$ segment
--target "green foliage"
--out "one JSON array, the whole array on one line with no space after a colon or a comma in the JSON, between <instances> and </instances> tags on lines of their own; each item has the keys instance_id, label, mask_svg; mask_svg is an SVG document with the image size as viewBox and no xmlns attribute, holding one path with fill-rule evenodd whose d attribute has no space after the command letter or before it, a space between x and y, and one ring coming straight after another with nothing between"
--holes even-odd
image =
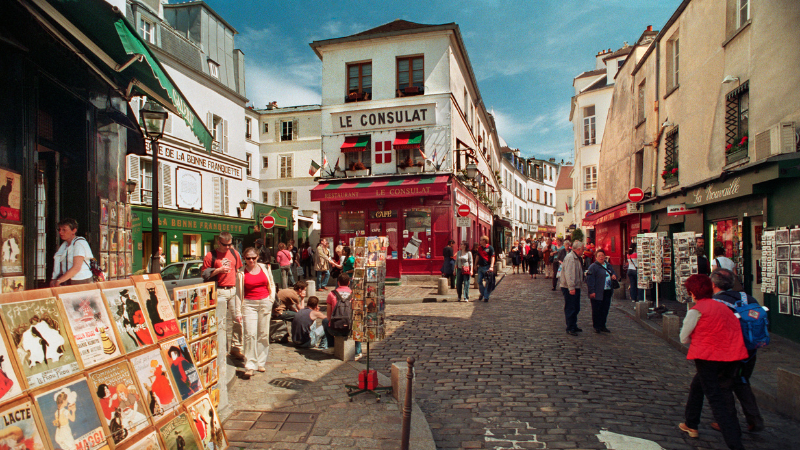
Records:
<instances>
[{"instance_id":1,"label":"green foliage","mask_svg":"<svg viewBox=\"0 0 800 450\"><path fill-rule=\"evenodd\" d=\"M584 234L580 228L576 228L572 233L571 240L573 241L578 240L583 241L584 235Z\"/></svg>"}]
</instances>

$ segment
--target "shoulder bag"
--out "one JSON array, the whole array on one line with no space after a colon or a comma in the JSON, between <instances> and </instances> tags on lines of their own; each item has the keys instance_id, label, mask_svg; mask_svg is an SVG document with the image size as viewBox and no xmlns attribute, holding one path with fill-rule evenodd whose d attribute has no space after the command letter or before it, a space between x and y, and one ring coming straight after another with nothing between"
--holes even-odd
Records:
<instances>
[{"instance_id":1,"label":"shoulder bag","mask_svg":"<svg viewBox=\"0 0 800 450\"><path fill-rule=\"evenodd\" d=\"M612 278L611 281L611 288L615 290L615 289L619 289L621 286L618 280L616 280ZM612 272L608 270L605 266L600 266L610 275L614 275Z\"/></svg>"}]
</instances>

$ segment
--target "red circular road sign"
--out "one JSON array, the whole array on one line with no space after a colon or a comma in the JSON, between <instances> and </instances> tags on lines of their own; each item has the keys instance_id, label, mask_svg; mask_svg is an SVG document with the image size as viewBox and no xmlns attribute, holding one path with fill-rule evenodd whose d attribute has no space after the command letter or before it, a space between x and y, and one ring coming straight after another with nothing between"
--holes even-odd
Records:
<instances>
[{"instance_id":1,"label":"red circular road sign","mask_svg":"<svg viewBox=\"0 0 800 450\"><path fill-rule=\"evenodd\" d=\"M464 217L468 216L470 213L470 209L469 205L460 205L457 211L459 216Z\"/></svg>"},{"instance_id":2,"label":"red circular road sign","mask_svg":"<svg viewBox=\"0 0 800 450\"><path fill-rule=\"evenodd\" d=\"M640 188L632 188L628 193L628 199L632 202L638 202L644 199L644 193L642 189Z\"/></svg>"},{"instance_id":3,"label":"red circular road sign","mask_svg":"<svg viewBox=\"0 0 800 450\"><path fill-rule=\"evenodd\" d=\"M270 216L265 216L262 221L262 226L266 229L271 229L275 225L275 221L274 217Z\"/></svg>"}]
</instances>

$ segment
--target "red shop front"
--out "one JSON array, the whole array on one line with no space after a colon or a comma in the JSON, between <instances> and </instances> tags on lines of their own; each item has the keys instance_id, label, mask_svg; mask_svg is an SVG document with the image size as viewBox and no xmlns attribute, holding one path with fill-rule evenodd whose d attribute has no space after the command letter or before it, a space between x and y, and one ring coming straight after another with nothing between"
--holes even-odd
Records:
<instances>
[{"instance_id":1,"label":"red shop front","mask_svg":"<svg viewBox=\"0 0 800 450\"><path fill-rule=\"evenodd\" d=\"M621 204L587 216L583 221L583 226L594 226L595 232L596 248L605 250L607 255L610 259L611 264L618 267L622 265L625 260L628 247L637 234L649 232L651 219L649 213L627 213L627 204Z\"/></svg>"},{"instance_id":2,"label":"red shop front","mask_svg":"<svg viewBox=\"0 0 800 450\"><path fill-rule=\"evenodd\" d=\"M387 236L389 241L387 257L387 278L398 278L402 275L439 274L443 262L442 251L448 240L455 237L455 215L450 175L419 175L411 177L363 178L355 180L325 180L311 191L311 201L320 201L321 217L321 239L332 238L334 243L348 243L353 236Z\"/></svg>"},{"instance_id":3,"label":"red shop front","mask_svg":"<svg viewBox=\"0 0 800 450\"><path fill-rule=\"evenodd\" d=\"M477 200L473 193L458 181L455 181L453 190L455 194L454 199L454 212L461 205L468 205L471 213L467 216L470 221L470 226L465 229L459 227L455 230L453 239L459 244L463 241L467 241L470 249L474 244L479 243L481 235L489 237L492 244L496 246L499 244L492 241L492 235L493 213L482 203ZM499 247L495 251L502 251Z\"/></svg>"}]
</instances>

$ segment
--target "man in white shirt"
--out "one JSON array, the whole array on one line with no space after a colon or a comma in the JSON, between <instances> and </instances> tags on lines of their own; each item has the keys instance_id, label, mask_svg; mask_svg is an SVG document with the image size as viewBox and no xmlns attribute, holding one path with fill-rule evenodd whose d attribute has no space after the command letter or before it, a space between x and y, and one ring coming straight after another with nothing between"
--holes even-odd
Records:
<instances>
[{"instance_id":1,"label":"man in white shirt","mask_svg":"<svg viewBox=\"0 0 800 450\"><path fill-rule=\"evenodd\" d=\"M713 260L710 261L710 265L712 272L717 269L725 269L735 273L736 269L735 263L729 258L725 257L725 251L724 247L720 246L716 246L714 250L714 255L716 255Z\"/></svg>"},{"instance_id":2,"label":"man in white shirt","mask_svg":"<svg viewBox=\"0 0 800 450\"><path fill-rule=\"evenodd\" d=\"M78 224L75 219L65 218L58 223L58 231L60 238L64 241L54 256L54 267L51 284L51 288L63 285L85 284L93 282L93 275L90 269L89 260L94 256L85 238L76 236L78 229Z\"/></svg>"}]
</instances>

